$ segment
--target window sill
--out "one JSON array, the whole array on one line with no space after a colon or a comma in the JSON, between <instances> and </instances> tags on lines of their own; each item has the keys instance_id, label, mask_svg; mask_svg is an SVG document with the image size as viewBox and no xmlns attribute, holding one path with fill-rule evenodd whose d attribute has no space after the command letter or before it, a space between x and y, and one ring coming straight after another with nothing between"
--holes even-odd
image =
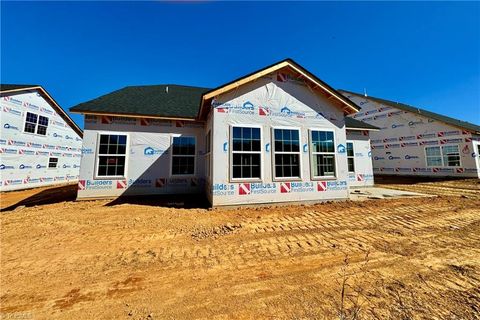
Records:
<instances>
[{"instance_id":1,"label":"window sill","mask_svg":"<svg viewBox=\"0 0 480 320\"><path fill-rule=\"evenodd\" d=\"M312 177L311 180L314 181L324 181L339 180L337 179L339 178L330 176L326 176L324 177Z\"/></svg>"},{"instance_id":2,"label":"window sill","mask_svg":"<svg viewBox=\"0 0 480 320\"><path fill-rule=\"evenodd\" d=\"M92 179L95 180L126 180L126 177L114 176L96 176Z\"/></svg>"},{"instance_id":3,"label":"window sill","mask_svg":"<svg viewBox=\"0 0 480 320\"><path fill-rule=\"evenodd\" d=\"M287 177L283 178L273 178L272 182L288 182L295 181L295 182L299 181L303 181L304 180L300 177Z\"/></svg>"},{"instance_id":4,"label":"window sill","mask_svg":"<svg viewBox=\"0 0 480 320\"><path fill-rule=\"evenodd\" d=\"M41 137L47 137L47 134L44 135L42 134L27 132L25 132L25 131L21 133L34 136Z\"/></svg>"},{"instance_id":5,"label":"window sill","mask_svg":"<svg viewBox=\"0 0 480 320\"><path fill-rule=\"evenodd\" d=\"M232 183L263 183L263 180L261 179L254 178L250 179L246 178L241 178L243 179L230 179L229 182Z\"/></svg>"}]
</instances>

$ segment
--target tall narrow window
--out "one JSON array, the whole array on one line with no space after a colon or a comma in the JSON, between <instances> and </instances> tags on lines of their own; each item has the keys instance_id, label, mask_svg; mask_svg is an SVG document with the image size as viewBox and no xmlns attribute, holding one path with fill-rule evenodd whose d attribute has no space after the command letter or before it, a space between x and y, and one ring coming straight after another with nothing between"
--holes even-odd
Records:
<instances>
[{"instance_id":1,"label":"tall narrow window","mask_svg":"<svg viewBox=\"0 0 480 320\"><path fill-rule=\"evenodd\" d=\"M205 140L206 149L206 153L210 153L211 151L211 130L208 130Z\"/></svg>"},{"instance_id":2,"label":"tall narrow window","mask_svg":"<svg viewBox=\"0 0 480 320\"><path fill-rule=\"evenodd\" d=\"M425 148L426 158L426 162L427 166L431 167L438 166L442 166L442 158L441 154L440 147L427 147Z\"/></svg>"},{"instance_id":3,"label":"tall narrow window","mask_svg":"<svg viewBox=\"0 0 480 320\"><path fill-rule=\"evenodd\" d=\"M300 147L299 130L293 129L274 129L274 169L275 178L300 178Z\"/></svg>"},{"instance_id":4,"label":"tall narrow window","mask_svg":"<svg viewBox=\"0 0 480 320\"><path fill-rule=\"evenodd\" d=\"M207 134L205 138L205 144L206 148L205 157L205 175L207 178L210 177L211 173L211 130L208 130Z\"/></svg>"},{"instance_id":5,"label":"tall narrow window","mask_svg":"<svg viewBox=\"0 0 480 320\"><path fill-rule=\"evenodd\" d=\"M195 172L195 156L196 152L195 137L182 137L173 137L172 146L172 175L193 175Z\"/></svg>"},{"instance_id":6,"label":"tall narrow window","mask_svg":"<svg viewBox=\"0 0 480 320\"><path fill-rule=\"evenodd\" d=\"M312 163L312 174L313 178L331 177L335 177L335 148L334 135L332 131L313 131L313 129L310 133L310 148Z\"/></svg>"},{"instance_id":7,"label":"tall narrow window","mask_svg":"<svg viewBox=\"0 0 480 320\"><path fill-rule=\"evenodd\" d=\"M100 134L100 140L98 156L98 164L97 177L124 177L125 173L126 151L127 137L126 135L106 134Z\"/></svg>"},{"instance_id":8,"label":"tall narrow window","mask_svg":"<svg viewBox=\"0 0 480 320\"><path fill-rule=\"evenodd\" d=\"M444 166L449 167L458 167L462 164L460 164L460 159L459 146L457 145L454 145L450 146L444 146L442 147L443 159Z\"/></svg>"},{"instance_id":9,"label":"tall narrow window","mask_svg":"<svg viewBox=\"0 0 480 320\"><path fill-rule=\"evenodd\" d=\"M351 142L347 142L347 156L348 168L348 172L353 173L355 172L355 163L354 150L353 143Z\"/></svg>"},{"instance_id":10,"label":"tall narrow window","mask_svg":"<svg viewBox=\"0 0 480 320\"><path fill-rule=\"evenodd\" d=\"M260 128L240 127L232 127L232 146L231 150L232 154L232 164L231 175L232 179L261 179L261 132Z\"/></svg>"},{"instance_id":11,"label":"tall narrow window","mask_svg":"<svg viewBox=\"0 0 480 320\"><path fill-rule=\"evenodd\" d=\"M35 133L41 135L46 135L48 125L49 121L48 117L46 117L29 112L27 112L25 120L24 132L33 133Z\"/></svg>"}]
</instances>

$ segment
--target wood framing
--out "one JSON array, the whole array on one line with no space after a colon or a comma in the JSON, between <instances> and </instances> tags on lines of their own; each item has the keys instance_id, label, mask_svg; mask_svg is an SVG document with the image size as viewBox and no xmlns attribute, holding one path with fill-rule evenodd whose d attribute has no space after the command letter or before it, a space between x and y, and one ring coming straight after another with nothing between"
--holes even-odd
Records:
<instances>
[{"instance_id":1,"label":"wood framing","mask_svg":"<svg viewBox=\"0 0 480 320\"><path fill-rule=\"evenodd\" d=\"M208 92L203 95L199 111L198 118L204 117L205 113L204 109L213 98L217 96L235 89L245 84L272 73L279 70L286 68L298 75L297 77L306 80L314 86L310 87L314 90L320 89L319 91L325 94L329 99L334 98L336 103L337 102L346 114L352 114L357 112L361 109L357 105L341 94L327 84L292 60L290 58L277 63L238 79L216 88Z\"/></svg>"}]
</instances>

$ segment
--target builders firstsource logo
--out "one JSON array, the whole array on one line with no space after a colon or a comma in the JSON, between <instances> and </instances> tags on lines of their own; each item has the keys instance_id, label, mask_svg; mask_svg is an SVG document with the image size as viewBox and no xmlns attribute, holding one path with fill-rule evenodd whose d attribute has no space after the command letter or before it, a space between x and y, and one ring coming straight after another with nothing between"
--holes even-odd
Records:
<instances>
[{"instance_id":1,"label":"builders firstsource logo","mask_svg":"<svg viewBox=\"0 0 480 320\"><path fill-rule=\"evenodd\" d=\"M22 112L12 108L8 107L3 107L3 110L4 112L12 114L16 116L22 116Z\"/></svg>"},{"instance_id":2,"label":"builders firstsource logo","mask_svg":"<svg viewBox=\"0 0 480 320\"><path fill-rule=\"evenodd\" d=\"M280 193L288 193L307 192L314 192L315 190L315 186L313 182L283 182L281 183L280 184Z\"/></svg>"},{"instance_id":3,"label":"builders firstsource logo","mask_svg":"<svg viewBox=\"0 0 480 320\"><path fill-rule=\"evenodd\" d=\"M78 190L108 190L112 189L114 185L112 180L79 180L78 185Z\"/></svg>"},{"instance_id":4,"label":"builders firstsource logo","mask_svg":"<svg viewBox=\"0 0 480 320\"><path fill-rule=\"evenodd\" d=\"M238 194L240 195L261 194L265 194L276 193L277 191L277 184L275 183L268 183L264 184L260 183L242 183L238 185Z\"/></svg>"},{"instance_id":5,"label":"builders firstsource logo","mask_svg":"<svg viewBox=\"0 0 480 320\"><path fill-rule=\"evenodd\" d=\"M218 196L224 196L231 195L235 195L235 185L231 184L215 183L212 188L213 195Z\"/></svg>"}]
</instances>

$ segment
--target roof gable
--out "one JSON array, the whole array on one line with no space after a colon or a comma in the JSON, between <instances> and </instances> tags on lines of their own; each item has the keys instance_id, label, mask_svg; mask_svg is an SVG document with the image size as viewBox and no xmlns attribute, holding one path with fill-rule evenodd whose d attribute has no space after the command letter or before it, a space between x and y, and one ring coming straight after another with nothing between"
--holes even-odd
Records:
<instances>
[{"instance_id":1,"label":"roof gable","mask_svg":"<svg viewBox=\"0 0 480 320\"><path fill-rule=\"evenodd\" d=\"M463 129L474 132L480 134L480 126L464 121L459 120L433 112L423 109L401 103L374 97L370 96L365 97L363 94L353 92L345 90L339 89L339 93L340 92L347 94L352 94L358 96L399 109L405 111L420 115L426 117Z\"/></svg>"},{"instance_id":2,"label":"roof gable","mask_svg":"<svg viewBox=\"0 0 480 320\"><path fill-rule=\"evenodd\" d=\"M233 90L247 83L254 81L259 78L277 71L283 70L294 74L297 79L303 79L309 85L311 89L316 90L322 94L326 95L328 99L332 99L346 114L351 114L359 111L360 107L343 95L295 62L289 58L237 79L206 92L203 96L198 116L199 118L203 118L207 112L205 110L214 97Z\"/></svg>"},{"instance_id":3,"label":"roof gable","mask_svg":"<svg viewBox=\"0 0 480 320\"><path fill-rule=\"evenodd\" d=\"M36 85L26 85L4 84L0 84L0 93L3 95L10 95L14 94L33 90L38 91L41 96L47 101L64 121L81 137L83 137L83 132L80 128L61 107L50 95L42 86Z\"/></svg>"},{"instance_id":4,"label":"roof gable","mask_svg":"<svg viewBox=\"0 0 480 320\"><path fill-rule=\"evenodd\" d=\"M293 74L298 79L304 80L312 91L320 92L337 107L342 109L345 114L357 113L360 109L357 105L299 65L289 58L277 63L213 89L198 87L175 85L130 86L104 95L89 101L82 103L70 108L70 112L90 114L116 115L134 117L140 117L163 118L185 120L204 120L208 110L207 106L216 95L229 92L242 85L254 81L263 76L279 70Z\"/></svg>"}]
</instances>

